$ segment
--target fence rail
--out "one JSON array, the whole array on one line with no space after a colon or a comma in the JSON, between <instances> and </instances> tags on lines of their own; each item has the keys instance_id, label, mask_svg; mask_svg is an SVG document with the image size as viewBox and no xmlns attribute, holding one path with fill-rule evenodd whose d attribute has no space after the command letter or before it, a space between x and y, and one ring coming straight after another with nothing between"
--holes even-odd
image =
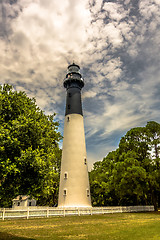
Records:
<instances>
[{"instance_id":1,"label":"fence rail","mask_svg":"<svg viewBox=\"0 0 160 240\"><path fill-rule=\"evenodd\" d=\"M102 207L82 208L62 208L54 207L56 208L48 207L35 207L21 208L23 209L18 208L14 209L15 208L6 208L0 209L0 219L2 220L16 218L27 218L25 219L40 217L62 216L75 215L79 215L77 216L84 215L103 214L113 213L134 212L149 212L154 211L154 206L119 206L115 207Z\"/></svg>"}]
</instances>

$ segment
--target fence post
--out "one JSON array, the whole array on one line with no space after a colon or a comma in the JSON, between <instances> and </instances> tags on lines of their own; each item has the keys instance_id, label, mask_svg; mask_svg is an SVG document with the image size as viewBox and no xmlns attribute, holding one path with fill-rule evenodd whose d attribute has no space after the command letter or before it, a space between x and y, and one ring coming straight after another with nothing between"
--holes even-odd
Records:
<instances>
[{"instance_id":1,"label":"fence post","mask_svg":"<svg viewBox=\"0 0 160 240\"><path fill-rule=\"evenodd\" d=\"M29 219L29 208L27 208L27 219Z\"/></svg>"},{"instance_id":2,"label":"fence post","mask_svg":"<svg viewBox=\"0 0 160 240\"><path fill-rule=\"evenodd\" d=\"M92 207L90 210L90 214L92 215Z\"/></svg>"},{"instance_id":3,"label":"fence post","mask_svg":"<svg viewBox=\"0 0 160 240\"><path fill-rule=\"evenodd\" d=\"M65 207L63 211L63 215L65 218Z\"/></svg>"},{"instance_id":4,"label":"fence post","mask_svg":"<svg viewBox=\"0 0 160 240\"><path fill-rule=\"evenodd\" d=\"M47 208L47 219L49 216L49 208Z\"/></svg>"},{"instance_id":5,"label":"fence post","mask_svg":"<svg viewBox=\"0 0 160 240\"><path fill-rule=\"evenodd\" d=\"M103 210L104 210L102 206L102 215L103 213L104 215L104 211Z\"/></svg>"},{"instance_id":6,"label":"fence post","mask_svg":"<svg viewBox=\"0 0 160 240\"><path fill-rule=\"evenodd\" d=\"M78 216L80 216L80 209L78 207Z\"/></svg>"},{"instance_id":7,"label":"fence post","mask_svg":"<svg viewBox=\"0 0 160 240\"><path fill-rule=\"evenodd\" d=\"M111 209L113 215L114 211L113 206Z\"/></svg>"},{"instance_id":8,"label":"fence post","mask_svg":"<svg viewBox=\"0 0 160 240\"><path fill-rule=\"evenodd\" d=\"M5 208L3 208L2 216L2 220L4 220L5 216Z\"/></svg>"},{"instance_id":9,"label":"fence post","mask_svg":"<svg viewBox=\"0 0 160 240\"><path fill-rule=\"evenodd\" d=\"M122 207L121 205L120 210L121 214L123 212Z\"/></svg>"}]
</instances>

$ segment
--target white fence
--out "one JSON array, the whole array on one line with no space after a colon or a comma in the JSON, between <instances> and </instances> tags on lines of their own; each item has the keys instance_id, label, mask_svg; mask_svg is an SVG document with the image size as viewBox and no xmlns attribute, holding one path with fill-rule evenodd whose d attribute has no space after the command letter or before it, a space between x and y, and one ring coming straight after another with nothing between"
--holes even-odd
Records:
<instances>
[{"instance_id":1,"label":"white fence","mask_svg":"<svg viewBox=\"0 0 160 240\"><path fill-rule=\"evenodd\" d=\"M25 218L30 219L28 218L42 217L61 216L76 215L80 216L81 215L88 215L99 214L116 213L120 213L127 212L125 213L134 212L150 212L154 211L154 206L121 206L123 207L117 206L119 207L102 207L82 208L61 208L55 207L57 208L47 207L31 207L27 208L5 209L0 209L0 219L5 220L5 219L20 218Z\"/></svg>"}]
</instances>

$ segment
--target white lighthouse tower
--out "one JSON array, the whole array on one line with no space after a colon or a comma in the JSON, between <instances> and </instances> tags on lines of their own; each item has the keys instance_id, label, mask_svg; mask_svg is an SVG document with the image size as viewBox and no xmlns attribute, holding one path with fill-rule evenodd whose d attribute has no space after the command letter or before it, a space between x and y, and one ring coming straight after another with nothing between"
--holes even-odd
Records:
<instances>
[{"instance_id":1,"label":"white lighthouse tower","mask_svg":"<svg viewBox=\"0 0 160 240\"><path fill-rule=\"evenodd\" d=\"M88 174L87 160L86 151L85 138L83 118L81 98L81 90L84 86L84 82L80 72L80 67L74 63L70 65L69 64L66 77L64 81L64 86L67 92L66 103L66 107L64 127L64 133L62 155L60 181L59 192L58 207L91 207L91 200L89 183Z\"/></svg>"}]
</instances>

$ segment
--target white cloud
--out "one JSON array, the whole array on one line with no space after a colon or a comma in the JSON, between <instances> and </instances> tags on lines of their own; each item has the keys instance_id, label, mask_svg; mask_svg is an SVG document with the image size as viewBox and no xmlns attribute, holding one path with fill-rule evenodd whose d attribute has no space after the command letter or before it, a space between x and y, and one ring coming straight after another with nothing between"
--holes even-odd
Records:
<instances>
[{"instance_id":1,"label":"white cloud","mask_svg":"<svg viewBox=\"0 0 160 240\"><path fill-rule=\"evenodd\" d=\"M89 5L93 7L91 7L91 12L94 14L96 14L100 12L103 2L103 0L89 0Z\"/></svg>"},{"instance_id":2,"label":"white cloud","mask_svg":"<svg viewBox=\"0 0 160 240\"><path fill-rule=\"evenodd\" d=\"M159 12L160 2L156 0L141 0L139 6L139 10L141 14L142 14L145 19L148 19L152 17L156 14L160 15L158 14L160 14Z\"/></svg>"},{"instance_id":3,"label":"white cloud","mask_svg":"<svg viewBox=\"0 0 160 240\"><path fill-rule=\"evenodd\" d=\"M122 46L122 41L123 41L120 30L119 29L115 27L113 23L110 23L106 25L104 30L107 34L108 32L108 37L109 41L115 48L118 47Z\"/></svg>"},{"instance_id":4,"label":"white cloud","mask_svg":"<svg viewBox=\"0 0 160 240\"><path fill-rule=\"evenodd\" d=\"M72 1L65 1L65 3L61 1L56 2L52 1L48 6L45 1L36 1L28 3L25 7L21 13L20 11L17 18L13 20L11 24L13 33L10 37L9 52L10 59L9 59L12 64L11 68L13 68L13 62L18 61L15 71L20 73L21 72L26 73L28 68L33 68L40 72L43 68L47 81L54 82L53 75L57 76L58 72L65 66L66 58L71 58L70 61L78 59L78 55L84 48L84 44L86 40L86 28L90 20L89 10L85 6L85 1L80 1L76 4ZM1 50L3 55L7 47L8 46L4 46ZM46 68L49 68L52 72L46 72ZM22 5L22 1L20 1L18 5ZM7 8L11 10L11 7Z\"/></svg>"},{"instance_id":5,"label":"white cloud","mask_svg":"<svg viewBox=\"0 0 160 240\"><path fill-rule=\"evenodd\" d=\"M98 94L96 92L92 91L88 91L83 94L83 99L86 98L92 98L96 96Z\"/></svg>"},{"instance_id":6,"label":"white cloud","mask_svg":"<svg viewBox=\"0 0 160 240\"><path fill-rule=\"evenodd\" d=\"M104 6L103 7L103 8L106 12L107 13L109 18L113 20L118 21L118 22L123 19L126 15L122 5L121 5L117 3L109 2L105 2Z\"/></svg>"}]
</instances>

